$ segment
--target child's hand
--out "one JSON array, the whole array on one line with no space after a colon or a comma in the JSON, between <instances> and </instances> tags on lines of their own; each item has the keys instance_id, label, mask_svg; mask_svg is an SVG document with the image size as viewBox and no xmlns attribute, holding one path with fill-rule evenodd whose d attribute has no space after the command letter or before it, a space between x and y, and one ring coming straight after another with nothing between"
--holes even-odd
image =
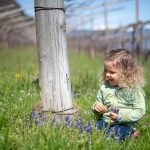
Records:
<instances>
[{"instance_id":1,"label":"child's hand","mask_svg":"<svg viewBox=\"0 0 150 150\"><path fill-rule=\"evenodd\" d=\"M107 107L102 104L101 102L97 102L94 109L98 112L103 113L106 111Z\"/></svg>"},{"instance_id":2,"label":"child's hand","mask_svg":"<svg viewBox=\"0 0 150 150\"><path fill-rule=\"evenodd\" d=\"M110 112L110 116L111 120L117 120L117 119L119 116L119 114L112 112Z\"/></svg>"}]
</instances>

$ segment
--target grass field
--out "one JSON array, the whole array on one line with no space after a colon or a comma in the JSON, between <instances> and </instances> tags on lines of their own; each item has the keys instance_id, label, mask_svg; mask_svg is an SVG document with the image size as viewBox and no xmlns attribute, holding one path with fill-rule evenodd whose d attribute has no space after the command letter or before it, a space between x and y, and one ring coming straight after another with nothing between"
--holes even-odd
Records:
<instances>
[{"instance_id":1,"label":"grass field","mask_svg":"<svg viewBox=\"0 0 150 150\"><path fill-rule=\"evenodd\" d=\"M87 126L89 119L92 129L92 130L82 132L80 128L73 125L71 126L66 126L65 118L61 125L54 122L48 118L47 114L41 116L31 113L34 106L39 99L39 85L33 82L38 74L38 67L36 51L34 48L16 48L12 49L6 49L0 50L0 149L10 149L45 150L49 149L56 150L64 150L69 149L74 150L78 149L105 150L115 150L113 149L122 150L149 150L150 148L149 140L150 134L150 86L150 60L144 64L145 72L145 76L146 84L144 88L146 95L147 113L143 119L139 123L140 135L138 139L128 139L122 143L112 140L105 140L103 131L100 132L95 129L95 117L91 111L91 105L94 103L96 94L98 90L98 80L100 73L102 70L102 57L98 57L94 60L85 54L79 54L71 52L69 54L69 60L71 79L73 102L74 106L77 106L81 108L81 112L72 118L71 123L78 121L82 119L83 124Z\"/></svg>"}]
</instances>

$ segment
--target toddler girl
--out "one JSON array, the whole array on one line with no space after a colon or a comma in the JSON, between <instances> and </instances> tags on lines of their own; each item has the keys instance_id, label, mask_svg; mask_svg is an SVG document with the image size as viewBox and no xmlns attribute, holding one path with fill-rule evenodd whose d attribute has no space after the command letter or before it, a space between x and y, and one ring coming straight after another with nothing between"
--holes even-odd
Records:
<instances>
[{"instance_id":1,"label":"toddler girl","mask_svg":"<svg viewBox=\"0 0 150 150\"><path fill-rule=\"evenodd\" d=\"M92 109L95 114L99 116L99 120L97 120L96 125L99 130L106 128L106 139L110 138L110 136L114 136L114 138L120 140L124 140L127 135L135 135L135 131L137 134L136 125L137 121L141 119L145 113L145 95L142 89L143 81L143 74L141 68L136 65L138 64L136 64L132 53L126 50L122 49L118 49L116 50L112 50L107 53L105 57L104 66L104 70L100 80L100 88L98 92L96 101L93 106Z\"/></svg>"}]
</instances>

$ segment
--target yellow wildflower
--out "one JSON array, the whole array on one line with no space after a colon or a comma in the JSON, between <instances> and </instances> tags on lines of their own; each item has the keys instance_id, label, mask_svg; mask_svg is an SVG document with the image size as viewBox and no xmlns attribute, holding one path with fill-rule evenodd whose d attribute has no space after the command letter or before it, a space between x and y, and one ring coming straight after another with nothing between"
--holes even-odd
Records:
<instances>
[{"instance_id":1,"label":"yellow wildflower","mask_svg":"<svg viewBox=\"0 0 150 150\"><path fill-rule=\"evenodd\" d=\"M21 76L21 74L20 73L16 73L15 76L16 78L20 78Z\"/></svg>"}]
</instances>

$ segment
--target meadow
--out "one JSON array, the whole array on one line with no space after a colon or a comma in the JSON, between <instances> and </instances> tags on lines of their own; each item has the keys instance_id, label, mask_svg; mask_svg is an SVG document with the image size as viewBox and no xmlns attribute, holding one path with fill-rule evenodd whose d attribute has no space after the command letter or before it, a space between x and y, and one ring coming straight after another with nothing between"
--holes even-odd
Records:
<instances>
[{"instance_id":1,"label":"meadow","mask_svg":"<svg viewBox=\"0 0 150 150\"><path fill-rule=\"evenodd\" d=\"M38 82L35 81L38 76L38 65L36 48L26 47L18 47L20 48L2 49L0 51L0 149L5 150L9 149L38 150L45 150L49 149L56 150L64 150L69 149L74 150L78 149L105 150L115 150L113 149L122 150L146 150L150 149L149 139L150 135L150 86L150 59L144 64L146 84L144 88L146 95L146 104L147 112L143 119L139 123L140 136L136 139L129 138L123 142L119 142L112 139L108 140L104 139L104 131L98 131L95 127L95 117L91 111L91 107L94 102L99 86L98 80L103 68L103 54L99 55L94 59L90 58L87 54L79 54L69 50L69 60L71 81L73 105L80 108L80 112L77 114L71 117L71 121L72 125L69 126L66 124L65 115L62 124L58 124L50 119L49 114L44 114L41 116L32 111L40 97L40 88ZM90 123L91 128L83 131L78 127L74 125L76 121L82 120L82 122L85 126Z\"/></svg>"}]
</instances>

